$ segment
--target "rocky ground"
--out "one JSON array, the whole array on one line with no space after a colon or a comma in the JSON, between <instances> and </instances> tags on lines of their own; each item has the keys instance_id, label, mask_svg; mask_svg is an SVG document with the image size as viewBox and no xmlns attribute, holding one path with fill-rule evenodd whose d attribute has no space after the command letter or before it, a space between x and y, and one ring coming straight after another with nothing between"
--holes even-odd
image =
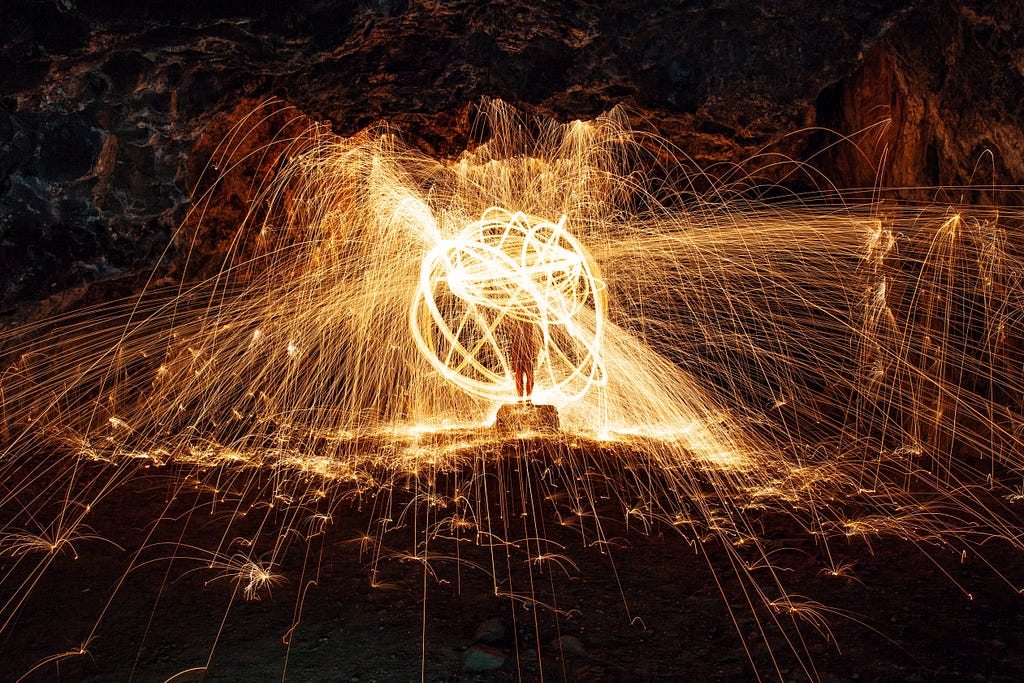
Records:
<instances>
[{"instance_id":1,"label":"rocky ground","mask_svg":"<svg viewBox=\"0 0 1024 683\"><path fill-rule=\"evenodd\" d=\"M760 584L770 599L782 596L754 552L750 580L738 581L730 555L713 539L697 547L670 527L628 528L613 505L601 510L610 543L590 546L577 531L540 519L546 539L564 546L558 559L531 568L506 548L435 540L429 571L409 558L419 517L385 537L393 556L376 564L374 544L366 539L382 504L371 496L338 505L325 526L307 542L294 538L278 570L281 576L259 600L244 600L245 578L205 566L203 551L224 542L244 553L243 541L264 524L310 529L285 512L235 517L231 503L212 506L209 492L182 494L168 505L169 494L186 479L169 468L139 472L91 515L91 534L54 554L50 567L30 592L9 579L22 575L28 565L3 557L4 597L28 595L0 644L0 680L14 680L48 656L75 651L88 639L87 652L43 664L26 681L272 681L303 681L678 680L723 681L747 680L904 681L1017 681L1024 677L1024 661L1016 654L1024 638L1024 600L1014 587L1024 585L1024 560L999 541L984 544L984 556L894 535L853 537L825 545L803 529L806 514L761 513L752 521L763 530L764 552L800 616L794 623L783 609L776 622L752 617L743 589ZM138 568L124 576L127 559L149 534Z\"/></svg>"}]
</instances>

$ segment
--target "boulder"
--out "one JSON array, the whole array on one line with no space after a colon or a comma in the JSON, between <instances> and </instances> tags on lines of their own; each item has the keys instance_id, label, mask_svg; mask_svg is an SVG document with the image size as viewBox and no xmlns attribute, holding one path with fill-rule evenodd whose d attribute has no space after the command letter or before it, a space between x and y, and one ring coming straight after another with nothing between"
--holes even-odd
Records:
<instances>
[{"instance_id":1,"label":"boulder","mask_svg":"<svg viewBox=\"0 0 1024 683\"><path fill-rule=\"evenodd\" d=\"M508 434L517 434L525 432L557 433L560 429L560 423L557 409L554 405L535 404L528 401L511 404L506 404L500 407L497 414L494 427L499 433Z\"/></svg>"}]
</instances>

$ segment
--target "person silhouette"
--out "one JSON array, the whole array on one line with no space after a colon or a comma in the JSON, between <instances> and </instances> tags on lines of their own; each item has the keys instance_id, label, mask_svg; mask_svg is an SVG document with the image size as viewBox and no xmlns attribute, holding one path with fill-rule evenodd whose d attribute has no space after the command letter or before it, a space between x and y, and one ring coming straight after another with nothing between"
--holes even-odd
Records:
<instances>
[{"instance_id":1,"label":"person silhouette","mask_svg":"<svg viewBox=\"0 0 1024 683\"><path fill-rule=\"evenodd\" d=\"M514 377L517 394L522 400L529 401L534 389L534 377L536 360L538 351L537 334L537 326L533 322L517 319L512 319L509 325L511 346L509 358Z\"/></svg>"}]
</instances>

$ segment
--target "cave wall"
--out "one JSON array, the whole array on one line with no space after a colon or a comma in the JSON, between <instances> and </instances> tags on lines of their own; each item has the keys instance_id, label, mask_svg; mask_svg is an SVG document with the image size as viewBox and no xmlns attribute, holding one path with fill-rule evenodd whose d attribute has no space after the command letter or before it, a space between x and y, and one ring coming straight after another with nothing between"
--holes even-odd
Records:
<instances>
[{"instance_id":1,"label":"cave wall","mask_svg":"<svg viewBox=\"0 0 1024 683\"><path fill-rule=\"evenodd\" d=\"M1021 183L1024 116L1017 93L1024 91L1024 22L1019 1L949 1L897 3L867 0L843 3L802 0L751 3L734 0L581 2L432 0L300 1L286 6L264 2L32 0L18 4L0 26L0 313L13 314L20 303L132 276L176 255L163 251L189 208L198 172L239 103L277 98L346 135L382 118L393 122L409 142L434 155L455 154L468 143L475 104L484 96L502 98L527 110L566 119L591 117L619 103L627 104L639 124L653 126L701 164L739 161L767 148L816 164L840 186L955 184ZM813 131L824 125L857 143L833 145L836 135Z\"/></svg>"},{"instance_id":2,"label":"cave wall","mask_svg":"<svg viewBox=\"0 0 1024 683\"><path fill-rule=\"evenodd\" d=\"M910 12L871 48L855 72L821 92L816 103L817 123L848 137L853 144L838 144L819 158L820 167L847 187L904 187L903 196L954 202L1021 203L1017 193L1001 191L1000 187L1022 183L1024 174L1024 2L948 2L935 9L925 5Z\"/></svg>"}]
</instances>

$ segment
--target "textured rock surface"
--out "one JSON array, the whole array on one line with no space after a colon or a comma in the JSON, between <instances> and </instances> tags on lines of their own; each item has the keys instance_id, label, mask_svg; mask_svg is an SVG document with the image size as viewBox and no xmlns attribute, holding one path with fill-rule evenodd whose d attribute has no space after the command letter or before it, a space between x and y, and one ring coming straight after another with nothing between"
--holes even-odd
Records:
<instances>
[{"instance_id":1,"label":"textured rock surface","mask_svg":"<svg viewBox=\"0 0 1024 683\"><path fill-rule=\"evenodd\" d=\"M462 671L468 673L476 673L496 670L503 667L507 658L501 650L485 645L477 643L471 646L465 653L463 658Z\"/></svg>"},{"instance_id":2,"label":"textured rock surface","mask_svg":"<svg viewBox=\"0 0 1024 683\"><path fill-rule=\"evenodd\" d=\"M527 402L527 403L506 404L501 406L497 413L494 428L500 433L543 432L554 433L560 430L560 421L557 409L554 405L540 405Z\"/></svg>"},{"instance_id":3,"label":"textured rock surface","mask_svg":"<svg viewBox=\"0 0 1024 683\"><path fill-rule=\"evenodd\" d=\"M1023 120L1018 97L1024 86L1024 17L1014 0L901 3L899 9L884 1L758 3L718 0L677 4L646 0L606 3L373 0L356 4L315 0L287 4L227 2L206 4L33 0L17 4L0 26L0 310L95 281L130 275L176 256L163 250L183 218L224 119L241 106L275 96L346 135L382 118L393 122L411 143L437 155L456 153L467 143L474 106L482 96L499 97L531 111L567 118L588 118L622 101L702 164L743 159L767 146L797 158L817 161L841 185L873 185L881 166L883 182L900 185L1013 183L1022 181ZM844 148L814 156L829 136L792 133L819 123L849 134L887 118L889 123L858 138L863 155ZM225 225L242 212L246 195L237 192L219 206L218 222Z\"/></svg>"}]
</instances>

